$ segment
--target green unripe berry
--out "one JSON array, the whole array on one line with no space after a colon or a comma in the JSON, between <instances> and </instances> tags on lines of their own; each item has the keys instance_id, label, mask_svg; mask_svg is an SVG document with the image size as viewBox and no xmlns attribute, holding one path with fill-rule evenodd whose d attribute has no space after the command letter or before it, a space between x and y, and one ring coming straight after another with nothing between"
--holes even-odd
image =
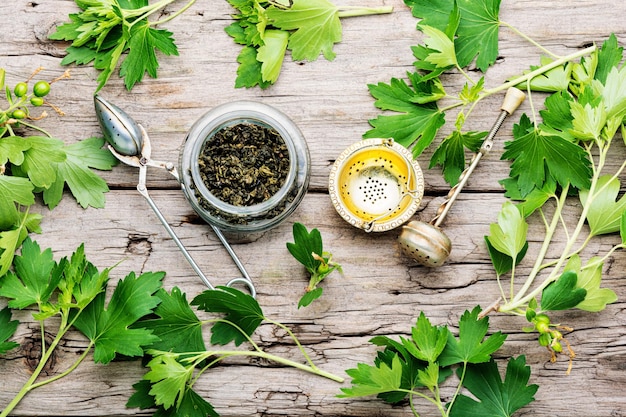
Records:
<instances>
[{"instance_id":1,"label":"green unripe berry","mask_svg":"<svg viewBox=\"0 0 626 417\"><path fill-rule=\"evenodd\" d=\"M48 82L44 81L38 81L33 87L33 93L38 97L43 97L47 95L50 91L50 85Z\"/></svg>"},{"instance_id":2,"label":"green unripe berry","mask_svg":"<svg viewBox=\"0 0 626 417\"><path fill-rule=\"evenodd\" d=\"M537 330L540 334L544 334L549 332L550 330L549 326L547 323L541 322L539 322L535 324L535 326Z\"/></svg>"},{"instance_id":3,"label":"green unripe berry","mask_svg":"<svg viewBox=\"0 0 626 417\"><path fill-rule=\"evenodd\" d=\"M561 343L555 340L551 345L551 347L555 353L561 353L563 349Z\"/></svg>"},{"instance_id":4,"label":"green unripe berry","mask_svg":"<svg viewBox=\"0 0 626 417\"><path fill-rule=\"evenodd\" d=\"M26 95L28 90L28 85L24 82L20 82L14 87L14 91L15 96L20 97L20 98Z\"/></svg>"},{"instance_id":5,"label":"green unripe berry","mask_svg":"<svg viewBox=\"0 0 626 417\"><path fill-rule=\"evenodd\" d=\"M30 103L34 106L37 107L41 106L44 104L44 100L42 97L38 97L36 96L30 99Z\"/></svg>"},{"instance_id":6,"label":"green unripe berry","mask_svg":"<svg viewBox=\"0 0 626 417\"><path fill-rule=\"evenodd\" d=\"M543 346L547 346L550 344L551 340L551 336L547 333L541 333L538 339L540 345Z\"/></svg>"},{"instance_id":7,"label":"green unripe berry","mask_svg":"<svg viewBox=\"0 0 626 417\"><path fill-rule=\"evenodd\" d=\"M537 323L542 322L548 324L550 323L550 318L545 314L537 314L534 319L535 322Z\"/></svg>"},{"instance_id":8,"label":"green unripe berry","mask_svg":"<svg viewBox=\"0 0 626 417\"><path fill-rule=\"evenodd\" d=\"M12 118L17 119L22 119L26 118L27 115L25 111L20 109L15 109L12 114Z\"/></svg>"}]
</instances>

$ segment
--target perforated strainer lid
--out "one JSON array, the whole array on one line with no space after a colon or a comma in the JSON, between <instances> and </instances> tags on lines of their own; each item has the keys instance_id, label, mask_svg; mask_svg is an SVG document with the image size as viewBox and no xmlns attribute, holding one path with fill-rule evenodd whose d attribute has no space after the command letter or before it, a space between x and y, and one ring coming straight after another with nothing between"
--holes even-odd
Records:
<instances>
[{"instance_id":1,"label":"perforated strainer lid","mask_svg":"<svg viewBox=\"0 0 626 417\"><path fill-rule=\"evenodd\" d=\"M329 193L333 204L338 213L351 224L368 232L377 232L390 230L403 224L413 215L421 203L424 187L423 177L421 169L408 150L391 139L367 139L355 143L346 149L334 163L329 176Z\"/></svg>"}]
</instances>

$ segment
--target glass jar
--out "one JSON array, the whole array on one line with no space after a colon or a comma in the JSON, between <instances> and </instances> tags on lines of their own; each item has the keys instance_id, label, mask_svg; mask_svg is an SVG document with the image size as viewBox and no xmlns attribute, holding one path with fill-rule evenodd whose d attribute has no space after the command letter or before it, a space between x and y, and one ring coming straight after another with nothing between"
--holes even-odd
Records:
<instances>
[{"instance_id":1,"label":"glass jar","mask_svg":"<svg viewBox=\"0 0 626 417\"><path fill-rule=\"evenodd\" d=\"M310 157L306 142L300 130L285 114L266 104L250 101L237 101L218 106L209 111L194 123L187 135L180 156L181 187L185 196L196 212L206 221L232 236L241 238L246 235L266 231L278 225L294 212L302 200L307 191L310 175ZM219 198L209 190L211 184L205 184L206 177L201 171L199 160L205 146L215 139L217 134L238 125L250 125L273 131L284 143L289 161L287 170L279 189L263 201L249 205L232 204Z\"/></svg>"}]
</instances>

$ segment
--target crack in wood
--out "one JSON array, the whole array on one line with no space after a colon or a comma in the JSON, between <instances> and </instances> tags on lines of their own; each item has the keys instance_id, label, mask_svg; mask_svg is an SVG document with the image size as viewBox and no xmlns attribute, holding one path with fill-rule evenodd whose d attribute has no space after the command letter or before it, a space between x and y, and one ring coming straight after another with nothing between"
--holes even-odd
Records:
<instances>
[{"instance_id":1,"label":"crack in wood","mask_svg":"<svg viewBox=\"0 0 626 417\"><path fill-rule=\"evenodd\" d=\"M25 337L23 342L21 343L19 351L24 358L24 362L30 372L32 372L36 369L40 362L42 354L42 346L41 339L39 336L39 329L32 328L32 335ZM41 373L43 375L50 375L54 373L54 369L57 362L57 356L56 352L53 352L49 360L46 364ZM45 338L45 342L47 346L52 342L52 338L46 334Z\"/></svg>"}]
</instances>

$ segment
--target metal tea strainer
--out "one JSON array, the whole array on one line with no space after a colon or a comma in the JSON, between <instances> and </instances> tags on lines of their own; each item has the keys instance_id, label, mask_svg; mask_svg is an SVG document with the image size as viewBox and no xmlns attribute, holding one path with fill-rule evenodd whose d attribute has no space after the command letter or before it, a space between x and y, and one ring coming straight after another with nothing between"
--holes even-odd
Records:
<instances>
[{"instance_id":1,"label":"metal tea strainer","mask_svg":"<svg viewBox=\"0 0 626 417\"><path fill-rule=\"evenodd\" d=\"M424 185L422 171L407 149L390 139L367 139L355 143L346 149L335 162L329 175L329 192L333 205L342 218L354 226L369 232L379 232L392 229L406 222L417 211L423 195Z\"/></svg>"},{"instance_id":2,"label":"metal tea strainer","mask_svg":"<svg viewBox=\"0 0 626 417\"><path fill-rule=\"evenodd\" d=\"M428 223L417 221L412 221L402 228L402 231L398 239L403 252L424 266L435 267L442 265L450 254L452 245L448 237L439 227L473 171L482 157L490 151L493 145L493 139L507 116L513 113L525 98L525 93L514 87L508 89L502 104L500 114L477 153L473 157L468 167L462 173L459 178L459 182L451 189L444 202L439 208L435 217Z\"/></svg>"},{"instance_id":3,"label":"metal tea strainer","mask_svg":"<svg viewBox=\"0 0 626 417\"><path fill-rule=\"evenodd\" d=\"M147 202L191 266L208 288L213 289L215 288L201 270L149 195L146 185L147 166L151 166L165 169L180 182L178 173L173 163L156 161L151 159L151 147L149 137L144 128L133 120L129 115L113 104L96 95L94 99L96 114L104 136L110 150L117 159L128 165L139 168L139 178L137 189ZM255 298L256 294L255 287L243 265L221 231L216 226L209 224L229 254L243 276L230 280L226 286L232 286L236 284L242 284L247 287L251 295Z\"/></svg>"}]
</instances>

